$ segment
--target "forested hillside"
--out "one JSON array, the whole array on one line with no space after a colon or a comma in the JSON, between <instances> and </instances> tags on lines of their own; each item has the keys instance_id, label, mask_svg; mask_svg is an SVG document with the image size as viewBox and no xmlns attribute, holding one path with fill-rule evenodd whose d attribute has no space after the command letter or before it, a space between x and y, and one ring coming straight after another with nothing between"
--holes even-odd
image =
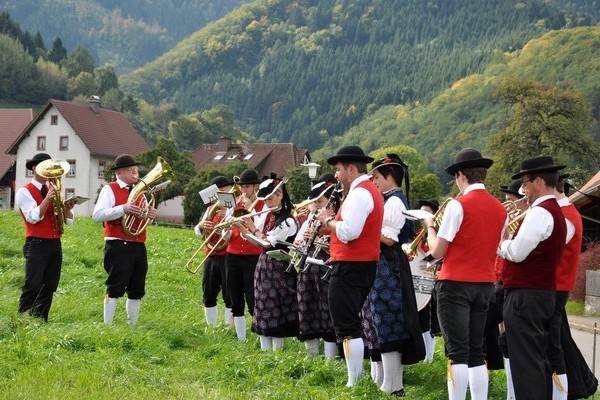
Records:
<instances>
[{"instance_id":1,"label":"forested hillside","mask_svg":"<svg viewBox=\"0 0 600 400\"><path fill-rule=\"evenodd\" d=\"M46 38L60 37L68 51L72 51L79 45L92 51L97 65L112 64L119 72L130 70L156 58L186 36L249 0L59 0L0 0L0 12L5 11L26 29L35 32L39 31Z\"/></svg>"},{"instance_id":2,"label":"forested hillside","mask_svg":"<svg viewBox=\"0 0 600 400\"><path fill-rule=\"evenodd\" d=\"M182 112L188 113L209 108L221 103L229 105L244 128L263 141L290 142L311 149L319 148L327 139L339 135L381 106L426 101L458 79L483 69L491 60L505 52L520 48L530 39L550 30L581 22L542 1L480 0L444 2L361 0L346 1L338 0L307 1L269 0L247 4L192 35L156 61L122 78L120 82L123 89L151 102L173 101Z\"/></svg>"},{"instance_id":3,"label":"forested hillside","mask_svg":"<svg viewBox=\"0 0 600 400\"><path fill-rule=\"evenodd\" d=\"M480 148L489 155L495 155L499 149L489 141L490 137L505 128L512 111L510 105L503 101L501 92L506 92L507 82L521 82L523 88L532 80L556 88L555 93L569 93L581 100L585 105L576 107L583 109L591 106L590 115L597 121L582 120L581 132L576 131L577 123L570 125L570 130L562 140L564 149L581 139L583 132L589 134L596 142L600 141L600 127L597 122L600 118L600 27L563 30L549 33L526 44L522 50L506 53L488 66L482 74L474 74L456 82L451 87L426 104L385 106L348 131L346 135L331 140L318 152L313 153L313 157L322 158L334 153L335 149L346 144L358 144L368 151L396 144L404 144L412 146L428 159L431 171L445 177L444 168L451 163L453 156L460 147L469 146ZM600 168L596 148L592 145L580 147L576 160L546 143L543 152L561 157L561 162L567 162L571 172L579 168L585 171L582 175L588 178ZM571 117L577 110L564 112L559 108L565 104L558 104L549 112L540 112L544 118L550 119L551 127L560 127L564 120ZM525 133L528 127L524 125L522 142L526 141ZM538 102L547 102L547 99L534 99ZM515 148L514 152L519 155L524 154Z\"/></svg>"}]
</instances>

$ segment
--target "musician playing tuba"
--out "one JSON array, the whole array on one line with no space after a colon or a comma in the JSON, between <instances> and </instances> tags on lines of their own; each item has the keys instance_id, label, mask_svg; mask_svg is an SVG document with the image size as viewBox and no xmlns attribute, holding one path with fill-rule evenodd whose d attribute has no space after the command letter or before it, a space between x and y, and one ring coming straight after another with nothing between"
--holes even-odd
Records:
<instances>
[{"instance_id":1,"label":"musician playing tuba","mask_svg":"<svg viewBox=\"0 0 600 400\"><path fill-rule=\"evenodd\" d=\"M157 214L156 210L152 205L146 209L128 201L130 193L139 180L138 162L130 155L123 154L116 157L114 164L110 169L115 172L116 180L104 186L99 195L92 217L95 222L103 222L105 243L104 252L104 268L108 275L106 282L106 294L104 300L104 320L106 324L112 325L115 314L118 299L127 293L126 308L127 320L130 325L136 325L138 318L142 299L145 294L145 284L148 268L146 246L145 248L146 234L145 230L135 237L124 232L123 225L123 215L130 215L140 219L154 219Z\"/></svg>"},{"instance_id":2,"label":"musician playing tuba","mask_svg":"<svg viewBox=\"0 0 600 400\"><path fill-rule=\"evenodd\" d=\"M26 169L33 171L33 177L31 181L15 193L15 208L19 210L25 224L25 233L26 239L24 247L25 267L25 283L22 288L19 304L19 312L47 320L54 293L58 287L62 264L61 230L55 217L55 207L63 206L56 203L56 199L60 199L60 193L56 193L55 188L47 186L48 178L41 175L37 169L38 164L47 161L53 161L49 155L44 153L38 153L30 160L26 162ZM67 224L73 224L73 217L72 208L74 203L63 205ZM57 176L62 176L66 171L59 172ZM60 170L60 163L56 163Z\"/></svg>"},{"instance_id":3,"label":"musician playing tuba","mask_svg":"<svg viewBox=\"0 0 600 400\"><path fill-rule=\"evenodd\" d=\"M203 264L202 284L203 294L203 301L206 321L207 325L216 326L218 318L217 298L220 291L225 305L224 324L231 324L231 301L227 291L226 278L226 266L225 262L227 242L221 236L221 232L214 232L215 225L224 219L227 209L216 200L209 206L194 230L198 237L211 241L208 245L204 247L206 259ZM226 192L230 191L234 183L224 176L217 176L211 180L211 185L216 185L219 191Z\"/></svg>"}]
</instances>

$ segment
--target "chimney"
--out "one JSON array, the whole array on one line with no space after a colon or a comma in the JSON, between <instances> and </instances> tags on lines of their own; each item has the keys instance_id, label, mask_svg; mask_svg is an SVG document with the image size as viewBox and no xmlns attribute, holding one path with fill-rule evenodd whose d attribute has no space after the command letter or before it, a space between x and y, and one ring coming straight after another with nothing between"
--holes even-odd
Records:
<instances>
[{"instance_id":1,"label":"chimney","mask_svg":"<svg viewBox=\"0 0 600 400\"><path fill-rule=\"evenodd\" d=\"M101 114L100 113L100 106L101 102L100 101L100 97L96 95L93 95L89 97L88 102L90 109L97 115Z\"/></svg>"},{"instance_id":2,"label":"chimney","mask_svg":"<svg viewBox=\"0 0 600 400\"><path fill-rule=\"evenodd\" d=\"M228 152L231 147L231 140L227 137L221 137L218 142L217 145L217 152L221 152L225 153Z\"/></svg>"}]
</instances>

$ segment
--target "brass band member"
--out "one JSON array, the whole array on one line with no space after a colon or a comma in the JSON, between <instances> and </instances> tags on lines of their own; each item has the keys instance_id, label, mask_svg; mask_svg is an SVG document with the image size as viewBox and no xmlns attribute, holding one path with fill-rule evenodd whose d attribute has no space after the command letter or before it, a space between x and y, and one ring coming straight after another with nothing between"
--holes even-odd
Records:
<instances>
[{"instance_id":1,"label":"brass band member","mask_svg":"<svg viewBox=\"0 0 600 400\"><path fill-rule=\"evenodd\" d=\"M304 342L308 355L315 356L319 353L319 338L324 340L324 354L327 359L332 359L338 355L335 333L332 322L328 303L329 281L322 279L326 272L327 266L311 265L298 274L297 292L299 321L299 339ZM336 181L332 173L325 177L323 181L315 183L309 195L309 199L315 202L309 205L312 209L308 217L299 230L294 243L299 246L312 233L308 224L317 220L314 216L319 209L323 208L334 190ZM331 229L322 227L319 233L322 241L323 235L330 235ZM318 257L324 261L329 258L329 254L322 250ZM338 210L334 204L334 212Z\"/></svg>"},{"instance_id":2,"label":"brass band member","mask_svg":"<svg viewBox=\"0 0 600 400\"><path fill-rule=\"evenodd\" d=\"M216 326L218 318L217 298L220 291L225 305L224 324L231 324L231 301L227 291L226 278L226 267L225 263L226 253L226 246L218 246L224 248L220 250L213 249L210 245L205 247L205 254L207 258L204 262L203 269L202 283L203 295L203 302L206 321L208 326ZM226 211L224 208L209 215L213 207L218 207L218 200L207 208L206 212L194 229L196 235L200 238L205 237L204 232L211 236L210 240L213 246L223 242L220 233L213 233L214 226L222 220ZM216 185L219 191L227 192L232 188L233 184L230 180L223 176L218 176L212 179L211 184Z\"/></svg>"},{"instance_id":3,"label":"brass band member","mask_svg":"<svg viewBox=\"0 0 600 400\"><path fill-rule=\"evenodd\" d=\"M503 271L503 286L505 290L504 318L506 341L510 358L510 366L516 399L549 399L548 389L551 385L546 371L547 357L547 342L550 322L555 308L556 292L556 273L565 245L567 229L564 217L554 195L554 190L558 177L558 170L565 167L556 165L551 156L539 156L522 161L520 171L511 178L521 178L523 190L531 207L524 218L521 227L513 239L503 240L500 246L500 254L505 260Z\"/></svg>"},{"instance_id":4,"label":"brass band member","mask_svg":"<svg viewBox=\"0 0 600 400\"><path fill-rule=\"evenodd\" d=\"M52 158L46 153L38 153L30 160L26 162L26 169L33 171L33 177L30 183L19 189L15 195L15 206L19 211L24 221L26 238L23 252L25 260L25 280L19 302L19 312L42 318L47 321L54 294L58 286L61 274L62 258L61 234L54 220L54 190L46 185L47 179L39 175L36 171L36 166L41 162ZM73 224L73 214L71 210L74 204L65 204L67 212L67 224Z\"/></svg>"},{"instance_id":5,"label":"brass band member","mask_svg":"<svg viewBox=\"0 0 600 400\"><path fill-rule=\"evenodd\" d=\"M408 199L401 189L402 181L406 182L407 196L409 187L408 166L395 154L388 154L385 158L375 161L371 173L375 185L383 195L384 201L383 223L380 235L381 256L377 266L375 281L368 297L368 301L374 325L383 368L383 381L380 388L383 392L401 396L404 395L403 374L403 364L412 364L424 359L425 350L419 323L411 271L407 256L402 250L401 245L409 241L412 234L412 230L402 211L409 209Z\"/></svg>"},{"instance_id":6,"label":"brass band member","mask_svg":"<svg viewBox=\"0 0 600 400\"><path fill-rule=\"evenodd\" d=\"M323 225L331 228L330 249L332 268L329 290L329 304L333 323L338 339L343 339L345 357L348 373L347 387L354 386L363 373L364 344L361 335L361 322L359 314L373 283L379 258L379 247L383 217L383 198L366 173L366 164L372 162L374 158L366 156L359 146L346 146L338 150L337 154L327 160L328 164L336 166L336 177L347 193L341 208L334 217L332 210L321 210L317 217Z\"/></svg>"},{"instance_id":7,"label":"brass band member","mask_svg":"<svg viewBox=\"0 0 600 400\"><path fill-rule=\"evenodd\" d=\"M130 214L143 217L144 212L142 208L128 202L129 193L139 179L138 164L131 155L124 154L116 157L114 164L110 170L115 171L116 180L104 186L99 195L92 217L95 222L103 222L105 246L104 251L104 268L108 275L106 282L106 293L104 301L104 323L112 325L114 317L118 299L127 293L126 310L129 325L135 325L138 320L142 298L145 294L145 282L148 269L147 253L145 245L146 237L145 231L138 236L132 237L125 234L122 228L122 217L126 214ZM151 207L148 211L146 217L154 219L157 215L155 207Z\"/></svg>"},{"instance_id":8,"label":"brass band member","mask_svg":"<svg viewBox=\"0 0 600 400\"><path fill-rule=\"evenodd\" d=\"M487 192L483 183L488 169L493 163L492 159L483 158L480 152L472 148L462 149L456 156L454 164L446 168L446 172L454 177L461 195L447 204L442 222L437 235L432 225L433 221L428 220L428 243L434 258L445 257L436 285L438 318L447 350L448 362L448 390L450 399L465 399L468 386L473 400L487 399L488 387L488 376L483 349L485 319L495 279L494 267L497 249L507 217L507 212L500 202Z\"/></svg>"},{"instance_id":9,"label":"brass band member","mask_svg":"<svg viewBox=\"0 0 600 400\"><path fill-rule=\"evenodd\" d=\"M245 303L251 316L254 311L254 273L259 256L262 252L261 247L251 243L242 237L238 226L233 226L227 249L226 264L227 275L226 279L228 292L231 299L231 305L237 337L239 341L246 341ZM237 207L246 209L250 211L261 211L265 202L256 199L256 194L260 181L257 171L253 169L247 169L242 172L238 183L242 192L242 197L238 202ZM262 228L260 216L257 216L255 222L259 228Z\"/></svg>"},{"instance_id":10,"label":"brass band member","mask_svg":"<svg viewBox=\"0 0 600 400\"><path fill-rule=\"evenodd\" d=\"M261 349L266 351L280 349L283 345L286 337L294 337L298 335L298 307L296 295L296 277L295 270L290 273L285 272L289 263L271 257L265 252L274 248L285 248L280 242L288 242L292 240L297 230L297 225L291 214L293 206L286 189L283 178L278 178L272 174L271 178L261 183L257 196L265 201L266 206L273 210L267 213L262 230L257 228L253 221L249 220L244 222L244 227L240 228L243 235L250 233L266 241L263 251L259 258L254 277L254 290L255 306L252 322L252 330L260 336Z\"/></svg>"}]
</instances>

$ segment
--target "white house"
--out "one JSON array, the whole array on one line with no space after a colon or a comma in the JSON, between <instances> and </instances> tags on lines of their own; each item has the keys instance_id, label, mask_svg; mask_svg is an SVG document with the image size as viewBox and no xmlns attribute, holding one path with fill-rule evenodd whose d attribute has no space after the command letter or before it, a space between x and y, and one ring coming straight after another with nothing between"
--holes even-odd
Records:
<instances>
[{"instance_id":1,"label":"white house","mask_svg":"<svg viewBox=\"0 0 600 400\"><path fill-rule=\"evenodd\" d=\"M53 158L67 161L70 165L70 170L61 180L65 199L75 195L91 198L90 201L75 207L75 214L81 216L88 216L92 214L96 199L101 187L105 184L104 171L111 166L117 155L126 153L134 156L149 149L149 147L122 113L101 108L99 98L93 96L87 105L57 100L50 100L10 146L6 153L16 155L15 184L17 189L31 180L32 172L26 169L25 163L38 153L47 153Z\"/></svg>"}]
</instances>

